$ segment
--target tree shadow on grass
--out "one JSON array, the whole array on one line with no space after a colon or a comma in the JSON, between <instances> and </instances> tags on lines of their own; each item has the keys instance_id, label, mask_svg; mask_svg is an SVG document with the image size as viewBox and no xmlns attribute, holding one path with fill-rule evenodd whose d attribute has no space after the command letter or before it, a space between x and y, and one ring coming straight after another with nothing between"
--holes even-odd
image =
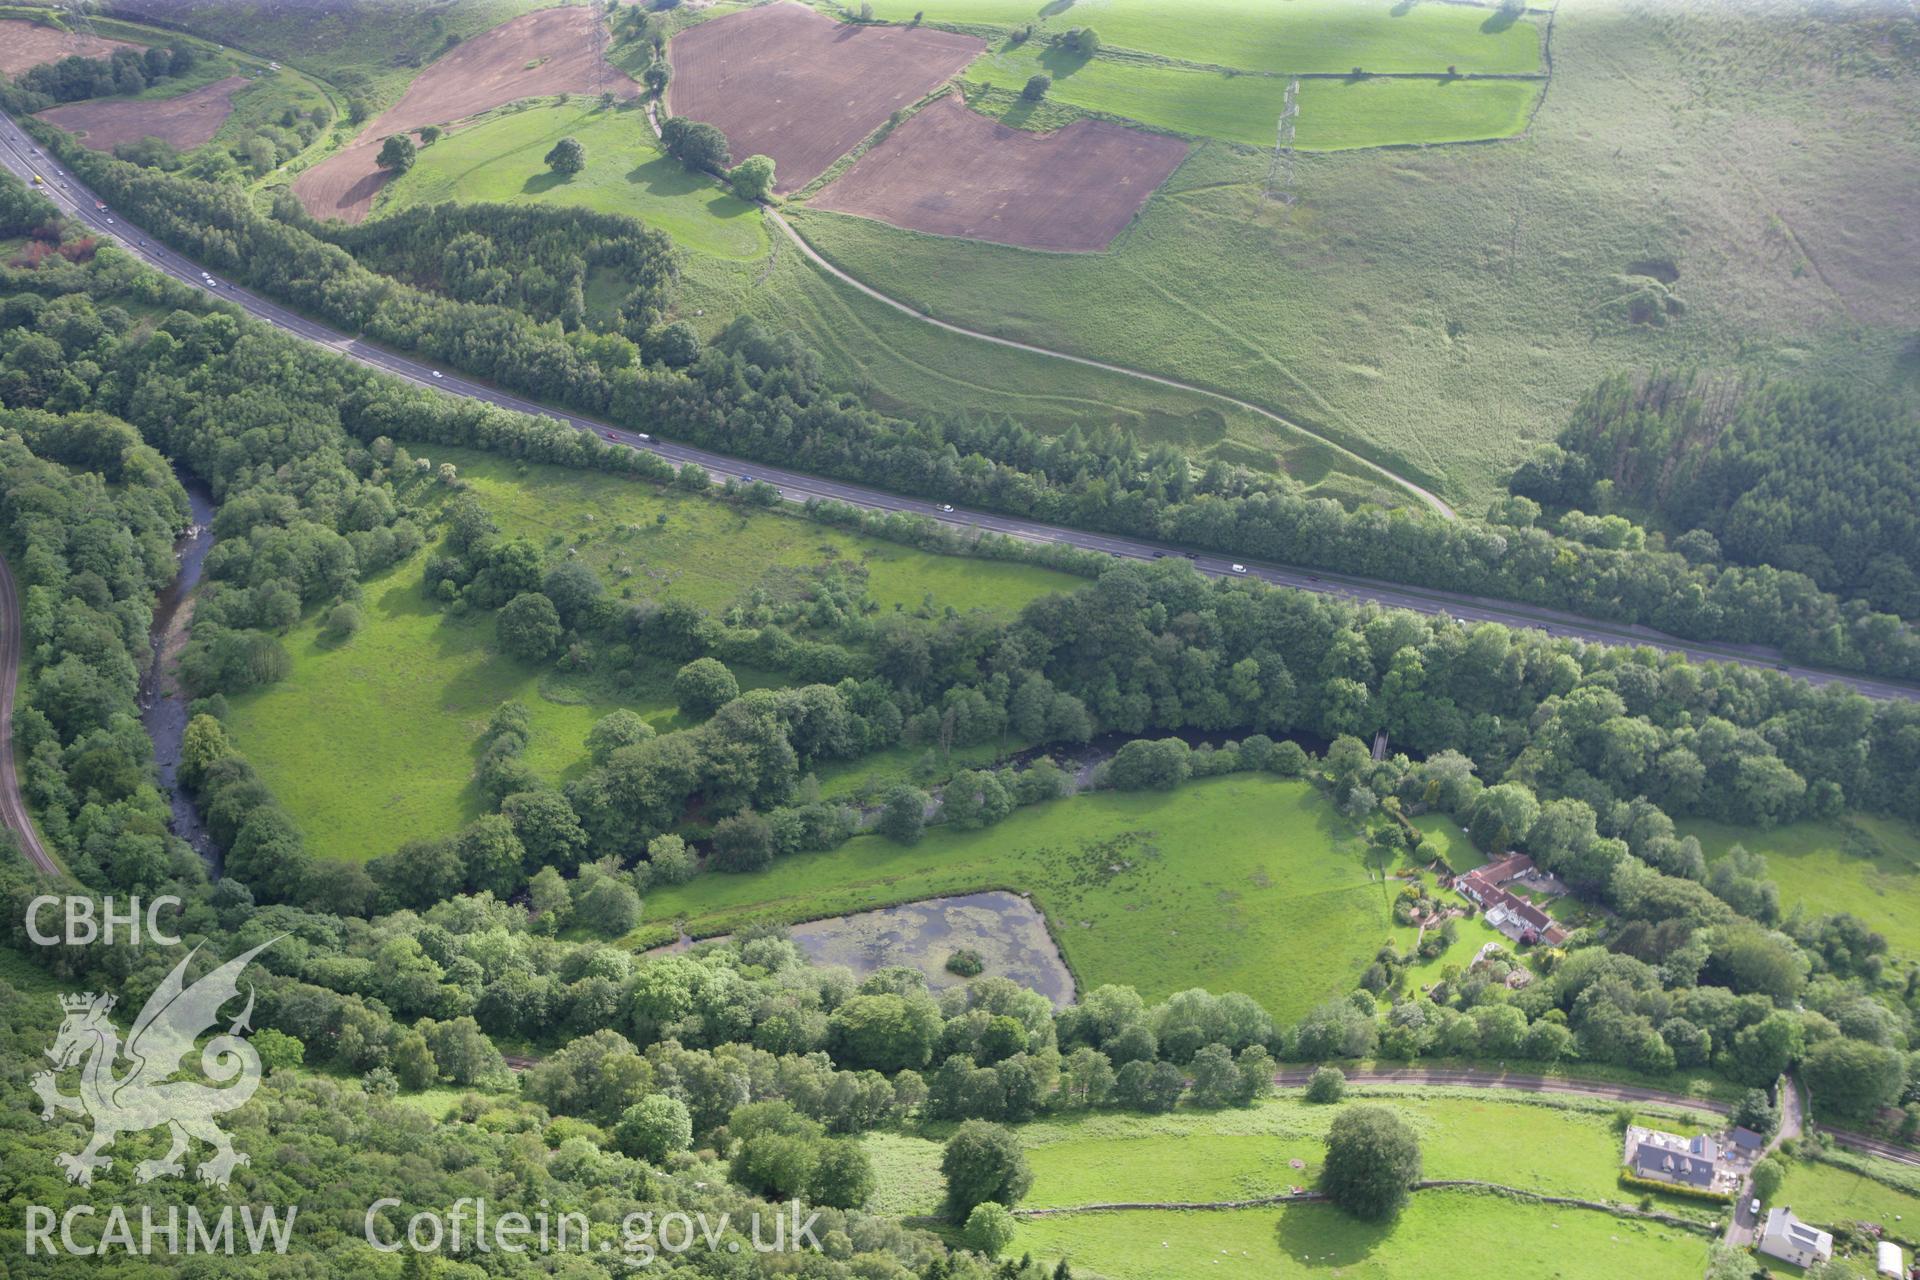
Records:
<instances>
[{"instance_id":1,"label":"tree shadow on grass","mask_svg":"<svg viewBox=\"0 0 1920 1280\"><path fill-rule=\"evenodd\" d=\"M1274 1235L1276 1246L1293 1261L1310 1270L1337 1271L1363 1262L1392 1234L1392 1222L1367 1222L1349 1216L1329 1203L1304 1202L1282 1206Z\"/></svg>"},{"instance_id":2,"label":"tree shadow on grass","mask_svg":"<svg viewBox=\"0 0 1920 1280\"><path fill-rule=\"evenodd\" d=\"M544 193L564 184L568 181L568 176L548 171L530 176L523 185L522 192L526 195L536 195Z\"/></svg>"}]
</instances>

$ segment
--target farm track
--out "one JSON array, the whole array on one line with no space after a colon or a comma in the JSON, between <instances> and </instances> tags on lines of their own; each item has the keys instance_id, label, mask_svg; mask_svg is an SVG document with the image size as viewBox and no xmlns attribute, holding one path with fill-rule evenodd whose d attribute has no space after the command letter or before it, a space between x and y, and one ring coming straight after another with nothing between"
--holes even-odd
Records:
<instances>
[{"instance_id":1,"label":"farm track","mask_svg":"<svg viewBox=\"0 0 1920 1280\"><path fill-rule=\"evenodd\" d=\"M1055 359L1213 399L1257 415L1317 441L1340 454L1342 458L1408 492L1448 520L1458 518L1453 509L1436 494L1339 444L1260 406L1214 390L1143 371L979 331L933 317L860 281L825 258L776 210L768 208L765 214L813 264L840 282L881 303L915 319L951 333L1019 351Z\"/></svg>"},{"instance_id":2,"label":"farm track","mask_svg":"<svg viewBox=\"0 0 1920 1280\"><path fill-rule=\"evenodd\" d=\"M775 486L788 503L836 502L873 512L917 515L965 535L999 535L1035 544L1054 544L1140 562L1185 555L1193 569L1211 578L1244 577L1279 586L1431 615L1443 615L1467 625L1487 622L1595 643L1677 653L1699 662L1728 662L1777 671L1816 685L1837 684L1871 698L1920 702L1920 684L1790 664L1771 648L1730 643L1685 641L1645 626L1597 619L1538 606L1267 562L1237 563L1229 556L1131 537L1092 532L993 512L955 509L934 498L910 497L858 483L829 479L667 441L539 403L478 380L436 369L427 362L345 333L249 291L222 282L215 296L263 323L373 369L428 389L554 420L622 447L645 450L673 464L697 463L718 481L752 476ZM61 186L40 191L99 239L114 241L128 256L191 286L207 289L200 264L173 250L140 238L148 233L97 206L96 197L70 175L56 172ZM24 182L49 161L35 159L35 143L0 111L0 162ZM1072 356L1060 357L1123 373L1133 372ZM790 227L783 229L807 254L813 253ZM1017 350L1023 343L974 334ZM1133 374L1182 389L1197 390L1150 375Z\"/></svg>"},{"instance_id":3,"label":"farm track","mask_svg":"<svg viewBox=\"0 0 1920 1280\"><path fill-rule=\"evenodd\" d=\"M23 640L21 611L15 580L6 559L0 556L0 819L16 836L23 853L43 874L58 876L62 872L44 846L20 790L12 734L12 722Z\"/></svg>"}]
</instances>

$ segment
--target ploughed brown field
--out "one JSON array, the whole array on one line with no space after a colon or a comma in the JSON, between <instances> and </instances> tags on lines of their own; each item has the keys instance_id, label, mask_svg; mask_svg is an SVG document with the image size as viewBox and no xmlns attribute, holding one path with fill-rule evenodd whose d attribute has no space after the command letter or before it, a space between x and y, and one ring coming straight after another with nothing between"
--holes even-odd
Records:
<instances>
[{"instance_id":1,"label":"ploughed brown field","mask_svg":"<svg viewBox=\"0 0 1920 1280\"><path fill-rule=\"evenodd\" d=\"M160 138L182 152L210 141L233 110L232 96L251 82L237 74L172 98L153 100L86 101L60 106L38 113L39 117L78 135L85 146L98 151L109 151L123 143L146 137Z\"/></svg>"},{"instance_id":2,"label":"ploughed brown field","mask_svg":"<svg viewBox=\"0 0 1920 1280\"><path fill-rule=\"evenodd\" d=\"M144 50L147 46L131 42L59 30L24 20L0 19L0 73L15 76L33 67L72 56L95 59L108 57L118 48Z\"/></svg>"},{"instance_id":3,"label":"ploughed brown field","mask_svg":"<svg viewBox=\"0 0 1920 1280\"><path fill-rule=\"evenodd\" d=\"M956 93L929 105L886 137L810 201L812 207L865 216L911 230L1054 251L1097 251L1105 248L1187 155L1186 141L1094 120L1080 120L1052 133L1036 133L1004 126L969 109Z\"/></svg>"},{"instance_id":4,"label":"ploughed brown field","mask_svg":"<svg viewBox=\"0 0 1920 1280\"><path fill-rule=\"evenodd\" d=\"M607 90L625 98L639 95L639 87L629 77L592 53L589 25L600 20L595 6L551 8L528 14L464 41L425 68L393 107L374 120L349 147L297 176L291 188L311 215L357 223L367 215L376 193L389 177L374 162L386 137L430 125L445 127L511 101L560 93Z\"/></svg>"},{"instance_id":5,"label":"ploughed brown field","mask_svg":"<svg viewBox=\"0 0 1920 1280\"><path fill-rule=\"evenodd\" d=\"M977 38L928 29L842 24L798 3L784 2L706 21L675 36L668 50L674 73L668 95L672 113L717 126L726 137L735 160L762 153L776 161L776 191L788 192L805 186L877 128L896 110L914 103L959 72L987 46Z\"/></svg>"}]
</instances>

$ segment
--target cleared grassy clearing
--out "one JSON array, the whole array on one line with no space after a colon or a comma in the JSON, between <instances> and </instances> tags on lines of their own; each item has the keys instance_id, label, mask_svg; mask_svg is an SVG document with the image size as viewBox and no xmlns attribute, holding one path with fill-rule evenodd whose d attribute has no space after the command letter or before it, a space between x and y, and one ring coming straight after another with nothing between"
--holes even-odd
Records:
<instances>
[{"instance_id":1,"label":"cleared grassy clearing","mask_svg":"<svg viewBox=\"0 0 1920 1280\"><path fill-rule=\"evenodd\" d=\"M1245 75L1112 58L1063 60L1030 42L997 49L969 66L968 81L1018 90L1034 74L1052 75L1050 99L1164 129L1266 148L1273 147L1289 81L1281 76ZM1302 150L1322 151L1386 145L1467 141L1511 136L1521 130L1543 82L1526 80L1368 79L1303 80L1295 144Z\"/></svg>"},{"instance_id":2,"label":"cleared grassy clearing","mask_svg":"<svg viewBox=\"0 0 1920 1280\"><path fill-rule=\"evenodd\" d=\"M983 832L932 829L920 844L906 848L876 835L859 836L836 851L783 858L767 871L746 875L709 874L649 897L649 921L631 940L646 946L671 937L675 917L697 935L725 932L754 919L798 921L932 896L999 886L1028 893L1043 910L1082 989L1105 983L1130 983L1151 1000L1191 986L1248 993L1284 1022L1329 996L1348 990L1390 930L1387 899L1361 862L1362 846L1348 823L1308 783L1232 775L1195 783L1168 794L1094 793L1025 809Z\"/></svg>"},{"instance_id":3,"label":"cleared grassy clearing","mask_svg":"<svg viewBox=\"0 0 1920 1280\"><path fill-rule=\"evenodd\" d=\"M1260 71L1345 72L1357 65L1371 71L1439 71L1452 64L1464 71L1527 73L1538 69L1540 33L1532 17L1509 21L1490 9L1444 4L1401 5L1388 0L1292 0L1281 6L1269 0L1083 0L1076 3L1043 5L1034 0L877 0L876 16L902 22L923 10L928 21L1023 27L1033 22L1048 36L1073 27L1094 26L1105 45L1194 62Z\"/></svg>"},{"instance_id":4,"label":"cleared grassy clearing","mask_svg":"<svg viewBox=\"0 0 1920 1280\"><path fill-rule=\"evenodd\" d=\"M414 169L382 190L374 214L443 201L568 204L635 217L695 251L731 259L762 259L769 249L762 222L751 205L728 194L664 156L653 143L644 112L633 106L602 107L598 102L578 99L565 104L513 109L453 133L421 151ZM587 167L566 180L548 171L543 157L564 136L576 137L587 150Z\"/></svg>"},{"instance_id":5,"label":"cleared grassy clearing","mask_svg":"<svg viewBox=\"0 0 1920 1280\"><path fill-rule=\"evenodd\" d=\"M1669 1280L1699 1275L1706 1261L1706 1239L1678 1229L1646 1225L1597 1212L1536 1205L1491 1195L1435 1191L1419 1193L1393 1224L1357 1221L1326 1204L1303 1203L1276 1208L1229 1211L1101 1213L1023 1220L1009 1252L1050 1260L1066 1256L1076 1271L1085 1269L1115 1280L1214 1280L1223 1275L1274 1277L1340 1276L1350 1280L1484 1280L1489 1275L1553 1277L1557 1280L1613 1280L1626 1275Z\"/></svg>"},{"instance_id":6,"label":"cleared grassy clearing","mask_svg":"<svg viewBox=\"0 0 1920 1280\"><path fill-rule=\"evenodd\" d=\"M1768 830L1702 821L1683 823L1683 833L1698 837L1710 861L1722 857L1735 843L1766 857L1769 877L1778 885L1782 911L1801 907L1810 915L1850 912L1887 937L1892 948L1909 956L1920 956L1920 833L1899 820L1856 815L1834 822L1802 822Z\"/></svg>"},{"instance_id":7,"label":"cleared grassy clearing","mask_svg":"<svg viewBox=\"0 0 1920 1280\"><path fill-rule=\"evenodd\" d=\"M1911 81L1871 71L1879 37L1841 21L1793 30L1730 3L1634 18L1607 7L1567 6L1555 22L1554 85L1524 145L1302 155L1295 169L1293 210L1262 202L1268 155L1203 143L1106 254L1079 259L915 235L860 220L800 210L793 223L850 274L947 320L1231 391L1335 438L1473 508L1491 496L1500 472L1557 429L1575 399L1609 370L1658 364L1728 363L1784 372L1816 365L1838 376L1893 377L1919 264L1899 217L1920 161L1920 123L1904 105ZM1656 256L1676 263L1685 314L1658 328L1631 323L1620 306L1630 265ZM1124 44L1117 29L1078 4L1051 22L1093 23L1109 46ZM1741 127L1754 117L1792 122L1777 131Z\"/></svg>"},{"instance_id":8,"label":"cleared grassy clearing","mask_svg":"<svg viewBox=\"0 0 1920 1280\"><path fill-rule=\"evenodd\" d=\"M343 646L323 642L317 617L303 622L284 640L294 666L286 681L234 700L228 726L231 738L300 825L310 851L322 858L356 862L391 852L406 840L448 835L481 812L481 799L470 783L478 736L500 703L515 698L529 706L533 725L527 760L542 776L556 776L582 756L585 735L599 715L628 704L662 727L676 714L667 685L672 671L657 672L653 699L627 702L586 698L562 703L543 697L540 670L495 652L491 615L447 616L420 588L425 553L365 583L364 628Z\"/></svg>"},{"instance_id":9,"label":"cleared grassy clearing","mask_svg":"<svg viewBox=\"0 0 1920 1280\"><path fill-rule=\"evenodd\" d=\"M616 706L561 705L540 697L538 670L491 651L493 628L489 617L449 618L419 588L424 557L418 557L366 583L364 629L343 646L330 647L320 639L317 619L302 623L286 640L294 667L287 680L262 692L235 699L229 725L231 736L304 830L310 851L323 858L358 862L387 853L407 840L447 834L481 812L479 797L468 784L477 736L498 704L516 697L527 704L535 720L529 759L543 773L556 772L582 753L583 738L595 718ZM672 714L671 702L665 699L642 709L658 719ZM325 743L327 765L314 767L315 743Z\"/></svg>"},{"instance_id":10,"label":"cleared grassy clearing","mask_svg":"<svg viewBox=\"0 0 1920 1280\"><path fill-rule=\"evenodd\" d=\"M527 536L554 556L570 552L600 572L614 594L639 598L682 599L715 611L771 577L838 559L866 566L869 593L884 608L918 609L925 604L1013 612L1039 596L1084 586L1079 577L1024 564L939 555L834 530L793 515L744 508L618 475L519 462L472 450L419 445L436 463L451 462L507 534Z\"/></svg>"},{"instance_id":11,"label":"cleared grassy clearing","mask_svg":"<svg viewBox=\"0 0 1920 1280\"><path fill-rule=\"evenodd\" d=\"M482 811L470 781L478 736L500 702L518 698L533 715L528 761L544 777L563 777L583 763L585 735L597 718L620 706L632 707L663 730L679 723L670 688L672 664L648 664L624 692L603 681L566 677L496 652L492 614L450 615L425 597L420 585L426 552L365 583L364 628L343 645L323 641L318 617L301 622L286 639L293 673L276 686L234 700L229 733L302 828L317 857L357 861L389 852L407 840L449 834ZM482 453L419 446L437 462L453 461L508 535L523 534L556 556L570 545L615 588L641 598L677 598L717 610L752 586L818 563L827 554L866 562L877 598L917 607L930 580L954 591L961 606L1009 607L1080 580L1024 566L971 561L946 567L940 557L830 531L793 517L769 513L744 514L720 503L617 477L512 463ZM770 683L772 674L741 671L744 686Z\"/></svg>"}]
</instances>

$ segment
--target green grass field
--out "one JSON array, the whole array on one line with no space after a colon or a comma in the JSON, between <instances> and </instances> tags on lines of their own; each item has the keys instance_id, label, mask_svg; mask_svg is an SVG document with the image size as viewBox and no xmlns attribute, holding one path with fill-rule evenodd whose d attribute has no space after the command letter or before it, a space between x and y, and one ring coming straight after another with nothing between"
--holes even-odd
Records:
<instances>
[{"instance_id":1,"label":"green grass field","mask_svg":"<svg viewBox=\"0 0 1920 1280\"><path fill-rule=\"evenodd\" d=\"M602 107L596 100L576 99L568 103L506 110L423 148L413 169L383 190L375 214L444 201L569 204L633 217L669 235L689 249L727 259L765 259L769 248L762 222L753 206L728 194L669 159L654 146L644 112L633 106ZM563 136L574 136L587 150L587 168L564 181L548 171L542 157Z\"/></svg>"},{"instance_id":2,"label":"green grass field","mask_svg":"<svg viewBox=\"0 0 1920 1280\"><path fill-rule=\"evenodd\" d=\"M1782 912L1801 907L1810 915L1851 912L1887 937L1892 948L1909 957L1920 957L1920 832L1898 820L1859 815L1836 822L1803 822L1768 830L1701 821L1682 823L1682 833L1697 836L1710 860L1720 857L1735 843L1766 857L1769 877L1778 885Z\"/></svg>"},{"instance_id":3,"label":"green grass field","mask_svg":"<svg viewBox=\"0 0 1920 1280\"><path fill-rule=\"evenodd\" d=\"M1317 1203L1228 1211L1153 1211L1072 1215L1024 1220L1009 1252L1049 1260L1067 1257L1077 1274L1086 1270L1113 1280L1216 1280L1221 1276L1341 1277L1347 1280L1484 1280L1491 1275L1569 1280L1615 1280L1626 1275L1653 1280L1686 1280L1703 1272L1707 1254L1706 1238L1683 1230L1631 1221L1598 1212L1539 1205L1469 1192L1431 1191L1418 1194L1393 1224L1368 1223Z\"/></svg>"},{"instance_id":4,"label":"green grass field","mask_svg":"<svg viewBox=\"0 0 1920 1280\"><path fill-rule=\"evenodd\" d=\"M1065 1207L1104 1202L1172 1201L1211 1202L1273 1196L1315 1182L1323 1156L1325 1131L1339 1108L1305 1103L1294 1095L1274 1099L1251 1111L1179 1112L1166 1116L1098 1115L1022 1127L1036 1181L1025 1203L1032 1207ZM1611 1107L1503 1102L1493 1093L1460 1090L1446 1096L1385 1092L1366 1098L1387 1101L1419 1133L1427 1177L1483 1180L1548 1193L1624 1202L1638 1198L1619 1187L1620 1141L1611 1124ZM1676 1211L1708 1213L1675 1200ZM1500 1143L1487 1142L1489 1132L1502 1135Z\"/></svg>"},{"instance_id":5,"label":"green grass field","mask_svg":"<svg viewBox=\"0 0 1920 1280\"><path fill-rule=\"evenodd\" d=\"M717 611L752 586L835 559L865 566L869 593L883 608L914 610L931 601L935 606L1013 612L1043 594L1081 589L1084 578L1021 563L932 554L901 545L845 533L791 514L753 510L620 475L521 462L470 449L417 445L412 450L455 465L461 478L507 534L526 536L556 555L563 546L600 572L614 594L648 598L678 598Z\"/></svg>"},{"instance_id":6,"label":"green grass field","mask_svg":"<svg viewBox=\"0 0 1920 1280\"><path fill-rule=\"evenodd\" d=\"M1788 1163L1788 1175L1775 1201L1791 1206L1797 1216L1826 1227L1864 1221L1880 1223L1889 1235L1909 1243L1920 1241L1920 1192L1904 1191L1842 1165L1820 1161L1795 1160ZM1844 1159L1882 1170L1884 1175L1910 1186L1915 1185L1914 1170L1891 1162L1849 1155Z\"/></svg>"},{"instance_id":7,"label":"green grass field","mask_svg":"<svg viewBox=\"0 0 1920 1280\"><path fill-rule=\"evenodd\" d=\"M1256 71L1345 72L1357 65L1372 71L1439 71L1456 64L1463 71L1531 73L1540 63L1540 33L1532 17L1507 21L1489 9L1441 4L1397 4L1390 0L1290 0L1282 5L1269 0L1086 0L1047 4L1034 0L878 0L873 11L880 18L903 22L924 11L926 21L1019 28L1033 23L1044 37L1076 27L1094 27L1105 46L1198 63Z\"/></svg>"},{"instance_id":8,"label":"green grass field","mask_svg":"<svg viewBox=\"0 0 1920 1280\"><path fill-rule=\"evenodd\" d=\"M1244 75L1118 58L1064 59L1030 42L996 49L967 67L967 81L1018 90L1032 75L1046 73L1053 78L1049 99L1163 129L1269 149L1273 146L1289 80L1278 76ZM1542 82L1530 80L1367 79L1312 79L1301 82L1295 143L1301 150L1326 151L1386 145L1452 142L1508 137L1522 130Z\"/></svg>"},{"instance_id":9,"label":"green grass field","mask_svg":"<svg viewBox=\"0 0 1920 1280\"><path fill-rule=\"evenodd\" d=\"M1503 470L1557 431L1577 398L1610 371L1697 362L1787 373L1815 365L1839 377L1894 378L1920 258L1896 237L1858 238L1854 228L1898 225L1920 131L1897 76L1872 73L1873 49L1842 22L1797 31L1782 47L1780 27L1733 3L1712 3L1638 21L1606 6L1565 6L1554 24L1554 82L1527 138L1507 145L1302 154L1295 167L1292 210L1263 200L1269 152L1204 141L1104 254L1064 255L919 235L855 218L801 209L792 220L823 253L859 279L946 320L1234 392L1354 448L1474 509L1492 497ZM1670 260L1685 312L1659 328L1631 323L1617 303L1630 291L1634 263ZM1404 91L1365 81L1303 89L1302 136L1318 120L1312 100ZM1101 10L1077 4L1048 19L1048 28L1092 22L1110 47L1130 43ZM1242 34L1188 19L1195 41L1244 40ZM1408 16L1457 14L1484 22L1485 10L1420 4ZM1791 119L1790 131L1742 129L1739 120ZM1466 85L1419 88L1437 99ZM1757 192L1782 193L1772 214Z\"/></svg>"},{"instance_id":10,"label":"green grass field","mask_svg":"<svg viewBox=\"0 0 1920 1280\"><path fill-rule=\"evenodd\" d=\"M1160 1116L1101 1112L1037 1121L1017 1128L1035 1178L1023 1208L1066 1208L1103 1203L1179 1202L1207 1203L1277 1196L1318 1179L1327 1127L1341 1108L1307 1103L1289 1092L1251 1109L1183 1110ZM1620 1146L1608 1103L1563 1099L1508 1103L1487 1090L1365 1090L1356 1099L1384 1103L1400 1113L1420 1136L1426 1177L1482 1180L1544 1193L1623 1203L1637 1202L1638 1194L1619 1186ZM938 1205L940 1145L930 1139L885 1135L874 1143L874 1158L901 1187L888 1202L915 1212L933 1212ZM1659 1110L1645 1118L1678 1131L1708 1121L1705 1114ZM1662 1209L1710 1220L1713 1207L1675 1197L1662 1199ZM1487 1142L1489 1132L1503 1135L1499 1143Z\"/></svg>"},{"instance_id":11,"label":"green grass field","mask_svg":"<svg viewBox=\"0 0 1920 1280\"><path fill-rule=\"evenodd\" d=\"M1009 416L1045 433L1113 424L1132 431L1145 444L1172 442L1202 458L1212 456L1264 471L1284 471L1322 497L1406 500L1374 477L1363 477L1320 441L1259 416L1199 395L939 331L828 278L740 202L659 157L640 112L579 100L505 111L423 149L413 170L385 190L376 213L445 200L564 202L633 216L669 234L685 249L676 313L710 336L738 314L751 314L772 327L795 330L817 349L834 384L857 390L883 410L908 416L957 414ZM588 169L568 182L546 175L542 158L555 140L570 133L588 147Z\"/></svg>"},{"instance_id":12,"label":"green grass field","mask_svg":"<svg viewBox=\"0 0 1920 1280\"><path fill-rule=\"evenodd\" d=\"M998 886L1028 892L1041 907L1083 989L1105 983L1130 983L1151 1000L1193 986L1249 993L1284 1023L1328 996L1347 991L1391 930L1386 899L1361 862L1362 844L1348 823L1308 783L1241 775L1196 782L1169 794L1095 793L1025 809L984 832L933 829L917 846L903 847L876 835L859 836L836 851L785 858L765 872L743 875L709 874L649 897L648 920L634 940L649 944L671 936L669 923L679 916L696 935L724 932L753 919L811 919L931 896Z\"/></svg>"},{"instance_id":13,"label":"green grass field","mask_svg":"<svg viewBox=\"0 0 1920 1280\"><path fill-rule=\"evenodd\" d=\"M663 729L679 723L670 692L671 665L648 665L624 696L597 682L569 679L497 653L491 614L450 615L425 597L420 584L426 552L365 583L365 627L342 646L323 641L317 617L301 622L285 641L294 667L286 681L235 700L228 730L233 740L300 824L312 852L325 859L360 860L390 852L405 840L448 834L480 813L480 797L470 784L478 735L499 703L516 698L529 707L534 725L528 760L542 776L561 777L582 765L584 737L596 719L619 706L633 707ZM718 501L655 488L629 478L514 463L483 453L418 446L436 462L453 461L508 534L526 534L552 553L569 546L604 574L616 593L682 599L715 610L765 579L818 563L828 552L867 563L871 591L883 604L917 608L930 590L939 602L1011 608L1048 591L1080 585L1080 579L1020 565L942 557L843 534L782 513L743 514ZM765 683L773 677L740 672L744 684Z\"/></svg>"},{"instance_id":14,"label":"green grass field","mask_svg":"<svg viewBox=\"0 0 1920 1280\"><path fill-rule=\"evenodd\" d=\"M541 775L555 777L582 757L585 734L600 715L626 704L664 725L675 713L665 683L672 671L655 672L652 701L552 700L542 695L540 670L494 651L491 615L447 616L420 588L424 554L365 582L364 628L344 645L330 646L320 639L318 618L302 622L284 641L294 663L289 678L267 689L233 699L229 736L300 825L309 850L320 858L359 861L389 853L407 840L447 835L481 813L481 799L470 783L478 735L500 703L515 698L528 705L534 723L527 759Z\"/></svg>"}]
</instances>

